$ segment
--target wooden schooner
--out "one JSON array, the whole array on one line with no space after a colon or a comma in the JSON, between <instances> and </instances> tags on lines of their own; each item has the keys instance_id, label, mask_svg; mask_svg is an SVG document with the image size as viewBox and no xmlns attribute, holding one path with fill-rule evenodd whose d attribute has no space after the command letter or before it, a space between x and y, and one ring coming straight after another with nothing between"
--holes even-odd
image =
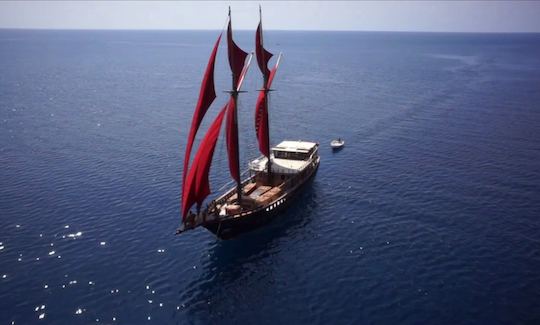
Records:
<instances>
[{"instance_id":1,"label":"wooden schooner","mask_svg":"<svg viewBox=\"0 0 540 325\"><path fill-rule=\"evenodd\" d=\"M249 178L242 180L240 171L237 108L237 100L252 57L237 46L232 37L231 14L229 7L227 34L228 59L232 75L232 87L229 100L216 117L205 134L190 166L190 157L194 140L204 116L216 97L214 85L214 69L217 52L221 38L221 33L214 46L204 75L198 100L191 124L184 160L181 206L182 224L176 234L202 226L222 239L228 239L261 226L269 222L292 201L294 197L315 174L319 166L318 143L303 141L284 141L271 148L268 112L268 99L271 85L281 60L280 53L272 70L268 69L269 60L273 55L263 47L262 15L259 7L260 19L255 38L255 55L264 81L255 105L255 126L259 150L263 155L249 163ZM210 193L209 173L215 148L224 118L227 150L230 174L237 185L213 200L203 209L203 203ZM190 211L194 204L197 212Z\"/></svg>"}]
</instances>

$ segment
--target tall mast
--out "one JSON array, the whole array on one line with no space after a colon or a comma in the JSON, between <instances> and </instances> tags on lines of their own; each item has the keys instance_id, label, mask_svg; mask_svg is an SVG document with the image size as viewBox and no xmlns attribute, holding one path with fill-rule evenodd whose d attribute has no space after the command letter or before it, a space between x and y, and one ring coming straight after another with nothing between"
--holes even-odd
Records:
<instances>
[{"instance_id":1,"label":"tall mast","mask_svg":"<svg viewBox=\"0 0 540 325\"><path fill-rule=\"evenodd\" d=\"M272 183L271 160L270 141L270 137L269 124L270 126L269 117L268 105L269 101L268 98L269 92L268 85L269 73L265 72L263 75L263 79L264 83L263 90L261 90L265 92L264 103L267 111L266 126L267 149L268 154L267 167L268 183L270 184ZM263 62L267 62L266 58L266 54L264 48L262 26L262 12L261 7L259 4L260 23L261 27L260 31L260 45L262 49L262 54Z\"/></svg>"},{"instance_id":2,"label":"tall mast","mask_svg":"<svg viewBox=\"0 0 540 325\"><path fill-rule=\"evenodd\" d=\"M240 166L239 142L238 129L238 118L237 107L238 95L247 68L245 64L246 53L236 46L232 38L232 31L231 10L229 5L229 23L227 36L228 36L229 63L231 67L232 75L232 88L230 92L231 96L231 100L229 110L232 110L231 115L227 117L231 119L228 132L230 136L228 144L229 146L228 151L233 157L229 156L229 166L236 181L236 185L238 201L241 205L242 192ZM236 62L241 58L243 62ZM231 157L235 161L233 161L231 166ZM241 67L241 71L237 68Z\"/></svg>"},{"instance_id":3,"label":"tall mast","mask_svg":"<svg viewBox=\"0 0 540 325\"><path fill-rule=\"evenodd\" d=\"M237 195L239 204L241 207L242 192L240 168L240 164L239 159L240 155L239 150L239 138L237 135L236 139L237 157L236 162L236 166L235 166L238 177L236 180ZM234 73L232 73L232 83L231 96L232 96L235 108L234 113L234 119L233 121L235 129L238 130L238 118L237 101L238 97L237 82L236 77ZM231 9L229 5L229 22L232 26L231 17ZM232 59L234 63L234 56Z\"/></svg>"}]
</instances>

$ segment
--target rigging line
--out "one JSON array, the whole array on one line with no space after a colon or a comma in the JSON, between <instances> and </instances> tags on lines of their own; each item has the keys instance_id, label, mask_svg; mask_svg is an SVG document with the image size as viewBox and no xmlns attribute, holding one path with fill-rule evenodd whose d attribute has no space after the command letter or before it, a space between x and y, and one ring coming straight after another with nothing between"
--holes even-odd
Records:
<instances>
[{"instance_id":1,"label":"rigging line","mask_svg":"<svg viewBox=\"0 0 540 325\"><path fill-rule=\"evenodd\" d=\"M221 30L220 31L220 35L222 35L224 31L227 27L228 23L230 19L230 16L227 16L226 20L225 18L225 23L223 25ZM223 49L222 48L223 46L227 46L222 43L225 43L226 45L226 42L220 42L219 48Z\"/></svg>"},{"instance_id":2,"label":"rigging line","mask_svg":"<svg viewBox=\"0 0 540 325\"><path fill-rule=\"evenodd\" d=\"M223 190L231 184L237 181L233 180L235 179L231 180L226 183L221 187L217 190L217 192L221 192ZM249 168L240 173L240 176L244 176L245 175L249 172Z\"/></svg>"},{"instance_id":3,"label":"rigging line","mask_svg":"<svg viewBox=\"0 0 540 325\"><path fill-rule=\"evenodd\" d=\"M226 19L224 24L221 30L221 33L225 30L226 26L227 26L230 19L230 14L229 14ZM230 11L230 6L229 9Z\"/></svg>"},{"instance_id":4,"label":"rigging line","mask_svg":"<svg viewBox=\"0 0 540 325\"><path fill-rule=\"evenodd\" d=\"M220 192L230 185L232 183L236 181L234 180L230 180L217 190L219 191L217 192Z\"/></svg>"}]
</instances>

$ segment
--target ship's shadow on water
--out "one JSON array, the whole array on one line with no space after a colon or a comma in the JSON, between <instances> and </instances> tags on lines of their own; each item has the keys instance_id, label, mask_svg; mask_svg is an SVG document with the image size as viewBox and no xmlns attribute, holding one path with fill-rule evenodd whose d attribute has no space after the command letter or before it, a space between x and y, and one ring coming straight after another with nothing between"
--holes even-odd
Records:
<instances>
[{"instance_id":1,"label":"ship's shadow on water","mask_svg":"<svg viewBox=\"0 0 540 325\"><path fill-rule=\"evenodd\" d=\"M275 284L274 269L275 263L279 263L280 253L290 241L303 231L310 222L317 205L318 188L316 181L306 185L305 189L287 209L277 218L270 223L261 228L229 240L217 240L211 244L206 260L204 260L200 276L190 283L185 291L179 292L179 300L184 302L185 313L190 319L190 323L200 323L232 321L237 310L242 310L253 300L262 295L271 295L276 291Z\"/></svg>"}]
</instances>

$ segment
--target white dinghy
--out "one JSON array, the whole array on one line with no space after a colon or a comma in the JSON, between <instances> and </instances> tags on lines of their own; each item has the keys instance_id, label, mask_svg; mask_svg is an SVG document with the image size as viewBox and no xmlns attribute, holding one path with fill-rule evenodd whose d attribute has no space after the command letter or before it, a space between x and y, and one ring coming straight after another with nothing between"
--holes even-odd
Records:
<instances>
[{"instance_id":1,"label":"white dinghy","mask_svg":"<svg viewBox=\"0 0 540 325\"><path fill-rule=\"evenodd\" d=\"M332 140L330 144L333 150L334 149L339 149L343 147L345 143L345 141L340 138L336 139L338 140Z\"/></svg>"}]
</instances>

